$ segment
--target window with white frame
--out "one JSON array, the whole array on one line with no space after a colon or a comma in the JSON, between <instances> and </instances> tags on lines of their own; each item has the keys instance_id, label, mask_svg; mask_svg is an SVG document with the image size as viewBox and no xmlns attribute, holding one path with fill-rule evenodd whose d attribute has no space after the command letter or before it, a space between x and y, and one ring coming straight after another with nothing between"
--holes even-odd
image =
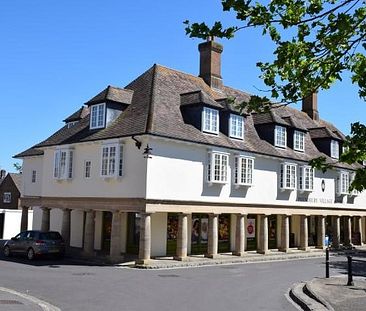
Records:
<instances>
[{"instance_id":1,"label":"window with white frame","mask_svg":"<svg viewBox=\"0 0 366 311\"><path fill-rule=\"evenodd\" d=\"M339 145L338 141L334 140L331 140L331 157L337 159L339 158Z\"/></svg>"},{"instance_id":2,"label":"window with white frame","mask_svg":"<svg viewBox=\"0 0 366 311\"><path fill-rule=\"evenodd\" d=\"M86 160L84 163L84 178L88 179L89 178L91 177L91 162L90 160Z\"/></svg>"},{"instance_id":3,"label":"window with white frame","mask_svg":"<svg viewBox=\"0 0 366 311\"><path fill-rule=\"evenodd\" d=\"M291 163L282 163L280 169L280 188L286 190L294 190L296 187L296 181L297 177L296 172L296 166L298 165Z\"/></svg>"},{"instance_id":4,"label":"window with white frame","mask_svg":"<svg viewBox=\"0 0 366 311\"><path fill-rule=\"evenodd\" d=\"M229 125L229 136L234 138L243 139L244 137L244 118L241 116L233 114L230 114Z\"/></svg>"},{"instance_id":5,"label":"window with white frame","mask_svg":"<svg viewBox=\"0 0 366 311\"><path fill-rule=\"evenodd\" d=\"M54 160L54 178L62 180L63 179L72 179L73 177L73 159L74 151L71 149L58 149L55 151Z\"/></svg>"},{"instance_id":6,"label":"window with white frame","mask_svg":"<svg viewBox=\"0 0 366 311\"><path fill-rule=\"evenodd\" d=\"M202 131L210 133L218 134L219 130L219 115L218 110L209 108L204 106L202 114Z\"/></svg>"},{"instance_id":7,"label":"window with white frame","mask_svg":"<svg viewBox=\"0 0 366 311\"><path fill-rule=\"evenodd\" d=\"M31 182L34 183L36 182L36 170L32 170Z\"/></svg>"},{"instance_id":8,"label":"window with white frame","mask_svg":"<svg viewBox=\"0 0 366 311\"><path fill-rule=\"evenodd\" d=\"M275 128L275 146L280 147L286 147L287 143L287 136L286 129L285 127L276 125Z\"/></svg>"},{"instance_id":9,"label":"window with white frame","mask_svg":"<svg viewBox=\"0 0 366 311\"><path fill-rule=\"evenodd\" d=\"M90 128L91 129L103 128L105 125L105 104L103 103L101 104L99 104L91 106Z\"/></svg>"},{"instance_id":10,"label":"window with white frame","mask_svg":"<svg viewBox=\"0 0 366 311\"><path fill-rule=\"evenodd\" d=\"M234 184L239 185L251 186L253 183L254 158L243 156L237 156L236 155L235 160L235 161Z\"/></svg>"},{"instance_id":11,"label":"window with white frame","mask_svg":"<svg viewBox=\"0 0 366 311\"><path fill-rule=\"evenodd\" d=\"M351 186L353 182L354 181L356 176L356 172L352 172L351 174L350 172L349 179L349 185ZM349 194L353 196L356 196L360 194L360 192L358 190L354 189L352 190L351 190Z\"/></svg>"},{"instance_id":12,"label":"window with white frame","mask_svg":"<svg viewBox=\"0 0 366 311\"><path fill-rule=\"evenodd\" d=\"M310 166L300 166L299 169L299 190L304 191L313 191L314 175L314 169Z\"/></svg>"},{"instance_id":13,"label":"window with white frame","mask_svg":"<svg viewBox=\"0 0 366 311\"><path fill-rule=\"evenodd\" d=\"M228 154L221 153L215 152L209 152L208 156L207 175L207 181L210 183L227 183L228 162L229 158Z\"/></svg>"},{"instance_id":14,"label":"window with white frame","mask_svg":"<svg viewBox=\"0 0 366 311\"><path fill-rule=\"evenodd\" d=\"M121 177L123 174L123 145L119 144L112 144L108 145L102 145L101 166L101 177Z\"/></svg>"},{"instance_id":15,"label":"window with white frame","mask_svg":"<svg viewBox=\"0 0 366 311\"><path fill-rule=\"evenodd\" d=\"M338 195L344 195L349 194L350 179L349 174L349 173L345 171L340 171L337 178L336 189Z\"/></svg>"},{"instance_id":16,"label":"window with white frame","mask_svg":"<svg viewBox=\"0 0 366 311\"><path fill-rule=\"evenodd\" d=\"M11 203L11 193L9 192L4 192L3 195L3 203Z\"/></svg>"},{"instance_id":17,"label":"window with white frame","mask_svg":"<svg viewBox=\"0 0 366 311\"><path fill-rule=\"evenodd\" d=\"M295 130L294 133L294 150L300 151L304 151L305 149L305 142L304 144L305 138L305 133L300 131Z\"/></svg>"}]
</instances>

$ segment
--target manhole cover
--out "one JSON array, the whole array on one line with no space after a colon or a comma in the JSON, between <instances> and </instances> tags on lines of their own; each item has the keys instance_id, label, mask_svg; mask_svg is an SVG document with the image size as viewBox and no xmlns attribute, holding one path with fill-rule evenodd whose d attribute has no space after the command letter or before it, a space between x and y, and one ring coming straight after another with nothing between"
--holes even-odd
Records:
<instances>
[{"instance_id":1,"label":"manhole cover","mask_svg":"<svg viewBox=\"0 0 366 311\"><path fill-rule=\"evenodd\" d=\"M179 277L179 275L171 274L168 274L164 275L158 275L159 277L168 278L174 278Z\"/></svg>"},{"instance_id":2,"label":"manhole cover","mask_svg":"<svg viewBox=\"0 0 366 311\"><path fill-rule=\"evenodd\" d=\"M19 301L15 300L0 300L0 305L23 305L23 303Z\"/></svg>"},{"instance_id":3,"label":"manhole cover","mask_svg":"<svg viewBox=\"0 0 366 311\"><path fill-rule=\"evenodd\" d=\"M86 276L95 275L95 273L74 273L71 275L78 276Z\"/></svg>"}]
</instances>

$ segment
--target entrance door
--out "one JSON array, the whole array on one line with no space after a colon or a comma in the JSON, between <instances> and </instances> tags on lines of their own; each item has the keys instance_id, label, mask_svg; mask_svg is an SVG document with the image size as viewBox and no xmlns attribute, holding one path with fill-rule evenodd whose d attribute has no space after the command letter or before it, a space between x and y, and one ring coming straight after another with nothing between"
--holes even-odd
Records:
<instances>
[{"instance_id":1,"label":"entrance door","mask_svg":"<svg viewBox=\"0 0 366 311\"><path fill-rule=\"evenodd\" d=\"M104 211L103 213L102 230L102 251L108 253L109 253L110 249L111 236L112 218L112 214L113 213Z\"/></svg>"},{"instance_id":2,"label":"entrance door","mask_svg":"<svg viewBox=\"0 0 366 311\"><path fill-rule=\"evenodd\" d=\"M140 228L140 215L137 213L128 213L128 217L127 230L128 230L127 235L127 253L134 254L138 254L139 248Z\"/></svg>"},{"instance_id":3,"label":"entrance door","mask_svg":"<svg viewBox=\"0 0 366 311\"><path fill-rule=\"evenodd\" d=\"M5 214L3 213L1 213L0 216L0 239L3 239L4 223L4 218Z\"/></svg>"},{"instance_id":4,"label":"entrance door","mask_svg":"<svg viewBox=\"0 0 366 311\"><path fill-rule=\"evenodd\" d=\"M203 254L207 253L208 233L208 215L206 214L192 214L192 218L191 241L191 253L194 254Z\"/></svg>"}]
</instances>

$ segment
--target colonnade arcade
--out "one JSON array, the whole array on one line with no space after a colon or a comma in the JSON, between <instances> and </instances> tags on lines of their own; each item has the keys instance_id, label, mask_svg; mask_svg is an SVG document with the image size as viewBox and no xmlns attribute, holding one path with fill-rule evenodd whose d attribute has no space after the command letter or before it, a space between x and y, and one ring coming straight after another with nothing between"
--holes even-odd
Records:
<instances>
[{"instance_id":1,"label":"colonnade arcade","mask_svg":"<svg viewBox=\"0 0 366 311\"><path fill-rule=\"evenodd\" d=\"M289 252L294 248L307 251L312 247L322 249L326 248L326 236L329 236L335 248L341 245L363 245L366 241L365 215L360 212L351 215L349 211L343 213L339 211L332 210L329 214L323 209L324 215L318 212L314 215L310 213L288 212L283 213L279 211L275 213L256 213L255 209L247 210L251 213L225 213L234 222L229 226L233 229L230 249L234 256L244 256L250 250L248 228L253 220L255 221L255 240L254 251L266 255L274 249L285 253ZM112 214L110 234L109 256L113 259L118 259L121 255L121 230L128 230L122 227L121 216L125 213L132 213L139 218L139 230L137 247L138 253L137 263L145 264L150 260L152 251L152 225L151 218L154 213L149 213L138 210L110 210L104 209ZM195 213L173 212L177 219L176 238L174 250L174 259L182 261L187 259L190 249L192 229L192 223ZM87 256L95 256L95 209L82 209L84 216L82 251ZM215 259L219 252L219 218L222 213L207 213L207 246L204 256ZM61 233L68 247L70 245L71 219L72 208L67 208L56 207L62 210L62 220ZM46 231L50 230L50 216L52 207L41 207L41 230ZM28 207L23 206L21 226L22 231L26 230L28 225ZM269 224L274 218L276 222L276 228L275 233L271 232L273 226ZM275 245L270 243L272 233L276 235ZM296 243L294 239L293 227L296 227ZM172 211L162 211L167 217ZM167 231L166 227L154 229ZM316 234L309 232L315 230Z\"/></svg>"}]
</instances>

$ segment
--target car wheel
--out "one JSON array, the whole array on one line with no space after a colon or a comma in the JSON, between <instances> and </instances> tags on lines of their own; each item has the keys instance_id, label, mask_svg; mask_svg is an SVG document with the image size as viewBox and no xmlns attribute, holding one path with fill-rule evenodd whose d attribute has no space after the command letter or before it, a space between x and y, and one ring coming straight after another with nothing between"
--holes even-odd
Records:
<instances>
[{"instance_id":1,"label":"car wheel","mask_svg":"<svg viewBox=\"0 0 366 311\"><path fill-rule=\"evenodd\" d=\"M28 261L29 260L33 260L35 257L35 253L33 249L32 248L28 249L27 254Z\"/></svg>"},{"instance_id":2,"label":"car wheel","mask_svg":"<svg viewBox=\"0 0 366 311\"><path fill-rule=\"evenodd\" d=\"M5 258L6 257L10 257L11 256L11 252L9 247L7 246L5 246L4 251Z\"/></svg>"}]
</instances>

